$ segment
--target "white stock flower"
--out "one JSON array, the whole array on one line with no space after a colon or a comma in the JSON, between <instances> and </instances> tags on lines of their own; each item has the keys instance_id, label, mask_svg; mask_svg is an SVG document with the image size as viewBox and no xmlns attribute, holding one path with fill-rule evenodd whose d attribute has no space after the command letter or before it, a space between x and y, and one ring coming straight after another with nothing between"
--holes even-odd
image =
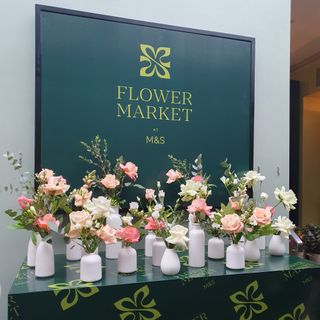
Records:
<instances>
[{"instance_id":1,"label":"white stock flower","mask_svg":"<svg viewBox=\"0 0 320 320\"><path fill-rule=\"evenodd\" d=\"M295 226L289 218L285 216L279 216L272 225L278 232L282 232L280 233L287 238L289 238L290 231L294 229L295 227Z\"/></svg>"},{"instance_id":2,"label":"white stock flower","mask_svg":"<svg viewBox=\"0 0 320 320\"><path fill-rule=\"evenodd\" d=\"M264 192L263 191L260 195L260 198L265 201L266 200L268 199L268 194Z\"/></svg>"},{"instance_id":3,"label":"white stock flower","mask_svg":"<svg viewBox=\"0 0 320 320\"><path fill-rule=\"evenodd\" d=\"M219 229L222 227L220 225L216 223L212 223L212 228L215 229Z\"/></svg>"},{"instance_id":4,"label":"white stock flower","mask_svg":"<svg viewBox=\"0 0 320 320\"><path fill-rule=\"evenodd\" d=\"M220 179L223 184L225 185L228 179L224 176L223 175Z\"/></svg>"},{"instance_id":5,"label":"white stock flower","mask_svg":"<svg viewBox=\"0 0 320 320\"><path fill-rule=\"evenodd\" d=\"M256 226L257 225L257 221L255 220L253 216L252 215L249 219L249 224L252 226Z\"/></svg>"},{"instance_id":6,"label":"white stock flower","mask_svg":"<svg viewBox=\"0 0 320 320\"><path fill-rule=\"evenodd\" d=\"M139 208L139 204L136 202L130 202L129 206L130 204L130 210L138 210Z\"/></svg>"},{"instance_id":7,"label":"white stock flower","mask_svg":"<svg viewBox=\"0 0 320 320\"><path fill-rule=\"evenodd\" d=\"M132 222L133 218L132 216L124 216L121 218L122 220L125 225L132 226Z\"/></svg>"},{"instance_id":8,"label":"white stock flower","mask_svg":"<svg viewBox=\"0 0 320 320\"><path fill-rule=\"evenodd\" d=\"M153 213L152 211L152 217L157 220L158 219L160 215L158 211L154 211Z\"/></svg>"},{"instance_id":9,"label":"white stock flower","mask_svg":"<svg viewBox=\"0 0 320 320\"><path fill-rule=\"evenodd\" d=\"M249 187L253 187L257 182L261 182L265 180L265 176L263 176L259 173L256 171L250 170L244 175L243 179L244 179L247 186Z\"/></svg>"},{"instance_id":10,"label":"white stock flower","mask_svg":"<svg viewBox=\"0 0 320 320\"><path fill-rule=\"evenodd\" d=\"M160 181L157 181L157 188L160 189L161 188L161 184Z\"/></svg>"},{"instance_id":11,"label":"white stock flower","mask_svg":"<svg viewBox=\"0 0 320 320\"><path fill-rule=\"evenodd\" d=\"M298 203L297 202L297 199L295 193L290 189L289 191L285 191L285 187L283 186L280 188L282 189L276 188L274 192L275 196L278 201L282 202L287 211L290 211L291 209L295 209L294 204Z\"/></svg>"},{"instance_id":12,"label":"white stock flower","mask_svg":"<svg viewBox=\"0 0 320 320\"><path fill-rule=\"evenodd\" d=\"M158 205L155 205L154 210L158 212L160 212L160 210L164 207L160 204L156 204Z\"/></svg>"},{"instance_id":13,"label":"white stock flower","mask_svg":"<svg viewBox=\"0 0 320 320\"><path fill-rule=\"evenodd\" d=\"M234 179L233 182L234 185L237 185L239 183L239 179Z\"/></svg>"},{"instance_id":14,"label":"white stock flower","mask_svg":"<svg viewBox=\"0 0 320 320\"><path fill-rule=\"evenodd\" d=\"M164 199L165 195L165 192L162 190L160 190L158 194L159 199Z\"/></svg>"},{"instance_id":15,"label":"white stock flower","mask_svg":"<svg viewBox=\"0 0 320 320\"><path fill-rule=\"evenodd\" d=\"M97 197L99 198L93 198L92 200L88 200L84 206L84 208L91 212L92 217L93 219L97 219L105 217L107 217L112 213L115 211L111 208L111 200L109 200L102 196Z\"/></svg>"},{"instance_id":16,"label":"white stock flower","mask_svg":"<svg viewBox=\"0 0 320 320\"><path fill-rule=\"evenodd\" d=\"M169 230L170 236L165 239L168 243L173 244L179 249L184 250L188 249L187 248L187 244L186 244L189 240L186 236L188 229L180 225L176 225Z\"/></svg>"}]
</instances>

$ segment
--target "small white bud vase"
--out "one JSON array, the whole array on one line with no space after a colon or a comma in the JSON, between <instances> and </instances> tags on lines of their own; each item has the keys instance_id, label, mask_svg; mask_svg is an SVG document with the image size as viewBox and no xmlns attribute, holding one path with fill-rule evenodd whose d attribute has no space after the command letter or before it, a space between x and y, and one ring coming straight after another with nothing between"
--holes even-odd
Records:
<instances>
[{"instance_id":1,"label":"small white bud vase","mask_svg":"<svg viewBox=\"0 0 320 320\"><path fill-rule=\"evenodd\" d=\"M152 252L152 265L155 266L160 267L162 258L164 253L166 249L166 246L162 238L160 237L156 237L153 243Z\"/></svg>"},{"instance_id":2,"label":"small white bud vase","mask_svg":"<svg viewBox=\"0 0 320 320\"><path fill-rule=\"evenodd\" d=\"M49 277L54 275L55 271L54 258L54 254L52 244L48 243L45 241L41 241L38 246L36 253L35 264L35 273L36 277Z\"/></svg>"},{"instance_id":3,"label":"small white bud vase","mask_svg":"<svg viewBox=\"0 0 320 320\"><path fill-rule=\"evenodd\" d=\"M132 273L137 271L137 254L135 249L130 246L124 246L119 252L119 254L117 264L118 273Z\"/></svg>"},{"instance_id":4,"label":"small white bud vase","mask_svg":"<svg viewBox=\"0 0 320 320\"><path fill-rule=\"evenodd\" d=\"M265 236L262 236L257 239L258 241L258 245L260 250L265 250L266 243Z\"/></svg>"},{"instance_id":5,"label":"small white bud vase","mask_svg":"<svg viewBox=\"0 0 320 320\"><path fill-rule=\"evenodd\" d=\"M273 235L270 240L268 250L270 255L277 256L282 256L284 255L286 251L286 247L284 238L280 235Z\"/></svg>"},{"instance_id":6,"label":"small white bud vase","mask_svg":"<svg viewBox=\"0 0 320 320\"><path fill-rule=\"evenodd\" d=\"M81 259L80 264L80 280L86 282L95 282L101 280L102 276L102 265L101 258L98 254L94 253L84 255Z\"/></svg>"},{"instance_id":7,"label":"small white bud vase","mask_svg":"<svg viewBox=\"0 0 320 320\"><path fill-rule=\"evenodd\" d=\"M190 235L190 231L193 229L194 219L194 215L190 213L188 217L188 222L189 220L188 224L188 228L189 232Z\"/></svg>"},{"instance_id":8,"label":"small white bud vase","mask_svg":"<svg viewBox=\"0 0 320 320\"><path fill-rule=\"evenodd\" d=\"M69 240L71 241L67 244L66 245L66 259L69 261L78 261L81 259L82 255L82 246L79 244L80 240L81 239L76 239L78 240Z\"/></svg>"},{"instance_id":9,"label":"small white bud vase","mask_svg":"<svg viewBox=\"0 0 320 320\"><path fill-rule=\"evenodd\" d=\"M260 258L260 251L258 241L258 239L256 239L252 241L246 240L244 249L245 251L245 261L249 261L251 262L258 261Z\"/></svg>"},{"instance_id":10,"label":"small white bud vase","mask_svg":"<svg viewBox=\"0 0 320 320\"><path fill-rule=\"evenodd\" d=\"M244 249L241 245L237 244L232 244L227 248L226 253L226 266L227 268L236 270L240 269L244 269L245 265L245 258Z\"/></svg>"},{"instance_id":11,"label":"small white bud vase","mask_svg":"<svg viewBox=\"0 0 320 320\"><path fill-rule=\"evenodd\" d=\"M145 256L148 257L152 257L152 250L153 242L154 242L156 237L153 231L148 231L148 233L146 237L145 238Z\"/></svg>"},{"instance_id":12,"label":"small white bud vase","mask_svg":"<svg viewBox=\"0 0 320 320\"><path fill-rule=\"evenodd\" d=\"M192 229L189 233L189 266L192 267L204 267L205 265L205 234L198 223L193 223L192 228Z\"/></svg>"},{"instance_id":13,"label":"small white bud vase","mask_svg":"<svg viewBox=\"0 0 320 320\"><path fill-rule=\"evenodd\" d=\"M28 243L27 256L27 265L30 267L35 267L35 265L36 251L38 246L41 241L41 235L40 237L39 233L35 233L36 239L36 245L33 243L31 237L30 238Z\"/></svg>"},{"instance_id":14,"label":"small white bud vase","mask_svg":"<svg viewBox=\"0 0 320 320\"><path fill-rule=\"evenodd\" d=\"M166 248L162 258L160 267L163 274L168 275L175 275L179 273L181 267L180 260L177 253L175 249L172 249Z\"/></svg>"},{"instance_id":15,"label":"small white bud vase","mask_svg":"<svg viewBox=\"0 0 320 320\"><path fill-rule=\"evenodd\" d=\"M122 227L122 223L121 216L119 213L119 207L117 207L113 206L112 208L114 212L110 214L107 218L107 224L113 228L115 229L119 229ZM118 259L118 255L120 250L122 247L122 242L118 242L114 244L106 244L105 251L105 257L108 259Z\"/></svg>"},{"instance_id":16,"label":"small white bud vase","mask_svg":"<svg viewBox=\"0 0 320 320\"><path fill-rule=\"evenodd\" d=\"M213 259L223 259L225 256L224 241L221 239L217 237L212 237L208 242L208 258Z\"/></svg>"}]
</instances>

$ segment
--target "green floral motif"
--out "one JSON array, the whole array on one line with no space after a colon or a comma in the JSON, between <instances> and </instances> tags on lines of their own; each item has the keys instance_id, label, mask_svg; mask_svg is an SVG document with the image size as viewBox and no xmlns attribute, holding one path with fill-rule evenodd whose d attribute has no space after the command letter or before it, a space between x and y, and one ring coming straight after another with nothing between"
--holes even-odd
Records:
<instances>
[{"instance_id":1,"label":"green floral motif","mask_svg":"<svg viewBox=\"0 0 320 320\"><path fill-rule=\"evenodd\" d=\"M122 298L114 303L114 305L118 310L122 312L120 315L120 320L155 320L161 317L160 312L154 308L156 304L155 300L153 299L146 301L150 293L148 285L146 285L138 289L134 294L133 299L129 297Z\"/></svg>"},{"instance_id":2,"label":"green floral motif","mask_svg":"<svg viewBox=\"0 0 320 320\"><path fill-rule=\"evenodd\" d=\"M253 269L253 268L262 266L265 264L258 262L250 262L246 261L245 264L245 269L248 270Z\"/></svg>"},{"instance_id":3,"label":"green floral motif","mask_svg":"<svg viewBox=\"0 0 320 320\"><path fill-rule=\"evenodd\" d=\"M188 256L180 256L180 259L181 265L186 266L188 266Z\"/></svg>"},{"instance_id":4,"label":"green floral motif","mask_svg":"<svg viewBox=\"0 0 320 320\"><path fill-rule=\"evenodd\" d=\"M52 289L56 297L61 293L65 295L63 299L61 300L60 304L63 311L67 310L77 304L80 296L83 298L87 298L92 296L98 293L99 289L91 283L85 283L79 279L64 283L58 283L47 286Z\"/></svg>"},{"instance_id":5,"label":"green floral motif","mask_svg":"<svg viewBox=\"0 0 320 320\"><path fill-rule=\"evenodd\" d=\"M277 320L310 320L310 317L306 314L305 309L305 305L302 303L301 303L294 309L293 314L289 314L289 313L284 315Z\"/></svg>"},{"instance_id":6,"label":"green floral motif","mask_svg":"<svg viewBox=\"0 0 320 320\"><path fill-rule=\"evenodd\" d=\"M80 274L80 265L79 263L77 264L73 264L65 265L64 267L70 270L75 272L76 273Z\"/></svg>"},{"instance_id":7,"label":"green floral motif","mask_svg":"<svg viewBox=\"0 0 320 320\"><path fill-rule=\"evenodd\" d=\"M9 295L8 298L8 320L13 320L18 319L20 314L19 313L19 307L13 297L14 296Z\"/></svg>"},{"instance_id":8,"label":"green floral motif","mask_svg":"<svg viewBox=\"0 0 320 320\"><path fill-rule=\"evenodd\" d=\"M259 286L257 281L253 281L253 282L249 284L244 292L239 291L230 296L231 301L235 304L234 309L236 312L241 314L239 320L251 320L254 314L260 314L266 311L269 307L263 301L264 297L262 293L257 293Z\"/></svg>"}]
</instances>

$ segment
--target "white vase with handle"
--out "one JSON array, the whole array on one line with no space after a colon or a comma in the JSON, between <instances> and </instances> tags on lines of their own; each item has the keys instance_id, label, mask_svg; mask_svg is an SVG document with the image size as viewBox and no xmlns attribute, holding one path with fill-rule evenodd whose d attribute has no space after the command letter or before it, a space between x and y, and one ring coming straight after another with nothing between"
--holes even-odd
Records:
<instances>
[{"instance_id":1,"label":"white vase with handle","mask_svg":"<svg viewBox=\"0 0 320 320\"><path fill-rule=\"evenodd\" d=\"M113 211L107 218L107 224L111 227L115 229L121 229L122 225L121 215L119 213L119 208L118 206L114 206L112 207ZM105 251L105 257L108 259L118 259L118 255L120 250L122 247L122 242L119 241L113 244L106 244Z\"/></svg>"},{"instance_id":2,"label":"white vase with handle","mask_svg":"<svg viewBox=\"0 0 320 320\"><path fill-rule=\"evenodd\" d=\"M53 249L52 244L48 243L47 242L42 240L39 244L37 248L35 262L35 273L36 277L48 277L53 276L55 272L54 257L54 253Z\"/></svg>"},{"instance_id":3,"label":"white vase with handle","mask_svg":"<svg viewBox=\"0 0 320 320\"><path fill-rule=\"evenodd\" d=\"M30 267L35 267L36 252L37 248L41 241L41 237L39 233L35 233L35 237L36 243L34 244L31 236L28 242L27 257L27 265Z\"/></svg>"}]
</instances>

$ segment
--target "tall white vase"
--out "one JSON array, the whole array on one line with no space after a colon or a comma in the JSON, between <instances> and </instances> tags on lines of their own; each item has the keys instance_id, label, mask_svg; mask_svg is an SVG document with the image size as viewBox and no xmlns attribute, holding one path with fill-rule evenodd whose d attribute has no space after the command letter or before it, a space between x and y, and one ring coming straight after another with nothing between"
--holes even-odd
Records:
<instances>
[{"instance_id":1,"label":"tall white vase","mask_svg":"<svg viewBox=\"0 0 320 320\"><path fill-rule=\"evenodd\" d=\"M152 257L152 250L153 242L154 242L156 237L153 231L148 231L148 233L146 237L145 238L145 256L148 257Z\"/></svg>"},{"instance_id":2,"label":"tall white vase","mask_svg":"<svg viewBox=\"0 0 320 320\"><path fill-rule=\"evenodd\" d=\"M135 249L130 246L124 246L119 252L119 254L117 264L118 273L132 273L137 271L137 254Z\"/></svg>"},{"instance_id":3,"label":"tall white vase","mask_svg":"<svg viewBox=\"0 0 320 320\"><path fill-rule=\"evenodd\" d=\"M159 267L161 265L161 261L164 253L166 249L166 246L162 238L160 237L156 237L155 241L153 242L152 253L152 265L155 266Z\"/></svg>"},{"instance_id":4,"label":"tall white vase","mask_svg":"<svg viewBox=\"0 0 320 320\"><path fill-rule=\"evenodd\" d=\"M204 267L205 265L205 234L198 223L195 223L192 225L192 229L189 234L189 266L192 267Z\"/></svg>"},{"instance_id":5,"label":"tall white vase","mask_svg":"<svg viewBox=\"0 0 320 320\"><path fill-rule=\"evenodd\" d=\"M70 240L70 242L66 244L66 259L69 261L78 261L81 259L82 255L82 247L80 244L81 240L79 239L75 239L77 240Z\"/></svg>"},{"instance_id":6,"label":"tall white vase","mask_svg":"<svg viewBox=\"0 0 320 320\"><path fill-rule=\"evenodd\" d=\"M222 259L225 257L224 240L217 237L212 237L208 242L208 258L213 259Z\"/></svg>"},{"instance_id":7,"label":"tall white vase","mask_svg":"<svg viewBox=\"0 0 320 320\"><path fill-rule=\"evenodd\" d=\"M28 242L27 257L27 265L30 267L35 267L35 265L36 251L38 246L41 241L41 237L39 233L35 233L36 239L36 244L33 243L31 237L30 238Z\"/></svg>"},{"instance_id":8,"label":"tall white vase","mask_svg":"<svg viewBox=\"0 0 320 320\"><path fill-rule=\"evenodd\" d=\"M80 263L80 279L85 282L93 282L101 280L102 276L102 265L101 258L98 254L92 253L91 254L87 254L82 257Z\"/></svg>"},{"instance_id":9,"label":"tall white vase","mask_svg":"<svg viewBox=\"0 0 320 320\"><path fill-rule=\"evenodd\" d=\"M45 241L41 241L38 246L36 253L35 264L35 273L36 277L49 277L54 275L55 271L54 258L54 254L52 244L50 244Z\"/></svg>"},{"instance_id":10,"label":"tall white vase","mask_svg":"<svg viewBox=\"0 0 320 320\"><path fill-rule=\"evenodd\" d=\"M190 213L188 217L188 225L189 235L190 233L193 228L194 221L195 219L194 215Z\"/></svg>"},{"instance_id":11,"label":"tall white vase","mask_svg":"<svg viewBox=\"0 0 320 320\"><path fill-rule=\"evenodd\" d=\"M256 239L252 241L247 240L245 243L245 249L244 247L245 253L245 260L248 261L252 262L257 261L260 259L260 251L259 246L258 239Z\"/></svg>"},{"instance_id":12,"label":"tall white vase","mask_svg":"<svg viewBox=\"0 0 320 320\"><path fill-rule=\"evenodd\" d=\"M163 274L168 275L175 275L179 273L181 267L180 260L177 253L175 249L172 249L166 248L162 258L160 267Z\"/></svg>"},{"instance_id":13,"label":"tall white vase","mask_svg":"<svg viewBox=\"0 0 320 320\"><path fill-rule=\"evenodd\" d=\"M245 257L244 248L240 245L236 244L232 244L227 248L226 253L226 267L230 269L234 269L236 270L240 269L244 269L245 265Z\"/></svg>"},{"instance_id":14,"label":"tall white vase","mask_svg":"<svg viewBox=\"0 0 320 320\"><path fill-rule=\"evenodd\" d=\"M270 240L268 250L270 255L277 256L282 256L285 254L286 250L285 239L280 235L273 235Z\"/></svg>"},{"instance_id":15,"label":"tall white vase","mask_svg":"<svg viewBox=\"0 0 320 320\"><path fill-rule=\"evenodd\" d=\"M119 213L119 207L117 207L113 206L112 208L114 212L110 214L107 218L107 224L113 228L115 229L119 229L122 227L122 223L121 216ZM105 251L105 257L108 259L118 259L118 255L120 250L122 247L122 242L118 242L114 244L106 244Z\"/></svg>"}]
</instances>

